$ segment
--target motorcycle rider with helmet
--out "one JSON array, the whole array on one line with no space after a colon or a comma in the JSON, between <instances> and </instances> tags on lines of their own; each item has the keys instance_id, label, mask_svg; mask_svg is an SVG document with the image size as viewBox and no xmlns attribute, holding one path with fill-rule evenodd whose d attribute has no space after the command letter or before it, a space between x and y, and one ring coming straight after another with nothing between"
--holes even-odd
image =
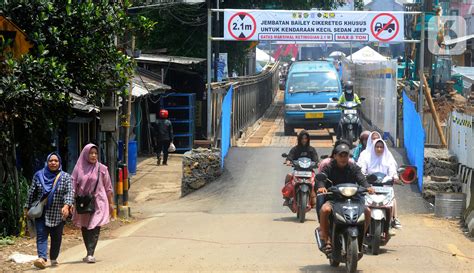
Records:
<instances>
[{"instance_id":1,"label":"motorcycle rider with helmet","mask_svg":"<svg viewBox=\"0 0 474 273\"><path fill-rule=\"evenodd\" d=\"M366 188L370 194L374 193L374 189L368 183L365 176L363 175L359 166L349 161L350 157L349 155L350 151L349 145L342 143L335 147L335 152L334 159L320 171L328 177L327 181L318 181L318 194L327 193L327 189L330 185L329 180L331 181L333 186L343 183L355 183ZM324 251L328 253L331 251L331 242L328 241L329 237L329 217L332 212L333 203L331 199L325 202L320 211L320 233ZM365 233L370 223L370 210L366 207L364 212L365 216L365 227L364 231ZM365 205L364 197L361 197L359 201Z\"/></svg>"},{"instance_id":2,"label":"motorcycle rider with helmet","mask_svg":"<svg viewBox=\"0 0 474 273\"><path fill-rule=\"evenodd\" d=\"M353 101L358 104L360 105L361 101L358 95L354 93L354 89L353 82L351 81L347 81L344 85L344 91L341 95L338 102L338 106L344 103L349 101ZM342 136L343 130L342 119L341 119L338 124L336 132L337 138L339 140ZM360 123L358 126L358 133L362 132L362 127Z\"/></svg>"}]
</instances>

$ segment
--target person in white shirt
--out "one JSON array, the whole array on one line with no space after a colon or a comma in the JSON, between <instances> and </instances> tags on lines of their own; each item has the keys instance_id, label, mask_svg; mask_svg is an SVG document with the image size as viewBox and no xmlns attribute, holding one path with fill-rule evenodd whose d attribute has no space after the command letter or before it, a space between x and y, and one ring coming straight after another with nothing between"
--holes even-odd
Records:
<instances>
[{"instance_id":1,"label":"person in white shirt","mask_svg":"<svg viewBox=\"0 0 474 273\"><path fill-rule=\"evenodd\" d=\"M389 150L385 142L381 139L372 140L371 146L368 145L366 150L364 150L368 152L359 158L358 165L361 167L362 173L366 175L379 172L384 174L394 180L394 183L399 183L399 179L397 170L398 166L393 156ZM397 207L396 199L394 197L393 204L392 226L395 228L402 228L400 221L398 220ZM371 139L369 137L369 142Z\"/></svg>"}]
</instances>

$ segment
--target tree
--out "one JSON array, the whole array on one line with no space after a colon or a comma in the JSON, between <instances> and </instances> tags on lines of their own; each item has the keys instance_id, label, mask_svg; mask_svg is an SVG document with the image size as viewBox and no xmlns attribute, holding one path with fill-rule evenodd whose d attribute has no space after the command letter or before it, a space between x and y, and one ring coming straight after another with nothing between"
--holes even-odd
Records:
<instances>
[{"instance_id":1,"label":"tree","mask_svg":"<svg viewBox=\"0 0 474 273\"><path fill-rule=\"evenodd\" d=\"M3 56L0 65L2 72L0 83L0 156L0 163L1 193L7 187L11 187L11 182L14 178L15 165L13 152L15 147L28 151L31 156L23 159L23 166L32 166L35 155L44 155L53 149L51 139L58 127L71 113L71 94L75 93L87 98L92 104L99 105L105 97L113 92L121 93L126 92L127 85L134 72L134 64L131 59L118 50L115 44L115 37L122 37L128 29L137 32L150 30L155 24L143 16L128 17L125 10L129 5L127 0L122 4L105 0L89 0L79 1L65 0L14 0L0 5L2 13L16 23L29 37L35 45L28 54L17 60L9 56ZM26 177L31 177L33 170L29 168L25 171ZM17 219L19 215L14 215L12 219Z\"/></svg>"}]
</instances>

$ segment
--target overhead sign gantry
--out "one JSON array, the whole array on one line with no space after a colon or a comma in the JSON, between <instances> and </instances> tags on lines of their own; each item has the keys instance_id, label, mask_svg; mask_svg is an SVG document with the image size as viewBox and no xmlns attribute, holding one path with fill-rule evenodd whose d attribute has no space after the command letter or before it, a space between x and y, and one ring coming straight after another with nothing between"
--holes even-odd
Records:
<instances>
[{"instance_id":1,"label":"overhead sign gantry","mask_svg":"<svg viewBox=\"0 0 474 273\"><path fill-rule=\"evenodd\" d=\"M224 35L222 39L232 41L295 41L328 42L404 42L404 36L403 31L399 31L404 28L404 14L400 12L389 13L385 12L315 11L255 10L224 10Z\"/></svg>"}]
</instances>

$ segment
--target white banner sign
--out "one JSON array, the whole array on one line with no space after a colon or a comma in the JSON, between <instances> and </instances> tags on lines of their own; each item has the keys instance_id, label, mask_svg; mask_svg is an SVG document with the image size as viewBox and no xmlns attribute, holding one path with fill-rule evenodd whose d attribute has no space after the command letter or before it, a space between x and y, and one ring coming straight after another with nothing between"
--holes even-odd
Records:
<instances>
[{"instance_id":1,"label":"white banner sign","mask_svg":"<svg viewBox=\"0 0 474 273\"><path fill-rule=\"evenodd\" d=\"M275 41L309 41L332 42L346 42L350 41L365 42L400 42L404 40L404 13L377 12L369 12L363 11L359 12L329 11L293 11L271 10L224 10L224 40L245 41L262 41L266 40Z\"/></svg>"}]
</instances>

